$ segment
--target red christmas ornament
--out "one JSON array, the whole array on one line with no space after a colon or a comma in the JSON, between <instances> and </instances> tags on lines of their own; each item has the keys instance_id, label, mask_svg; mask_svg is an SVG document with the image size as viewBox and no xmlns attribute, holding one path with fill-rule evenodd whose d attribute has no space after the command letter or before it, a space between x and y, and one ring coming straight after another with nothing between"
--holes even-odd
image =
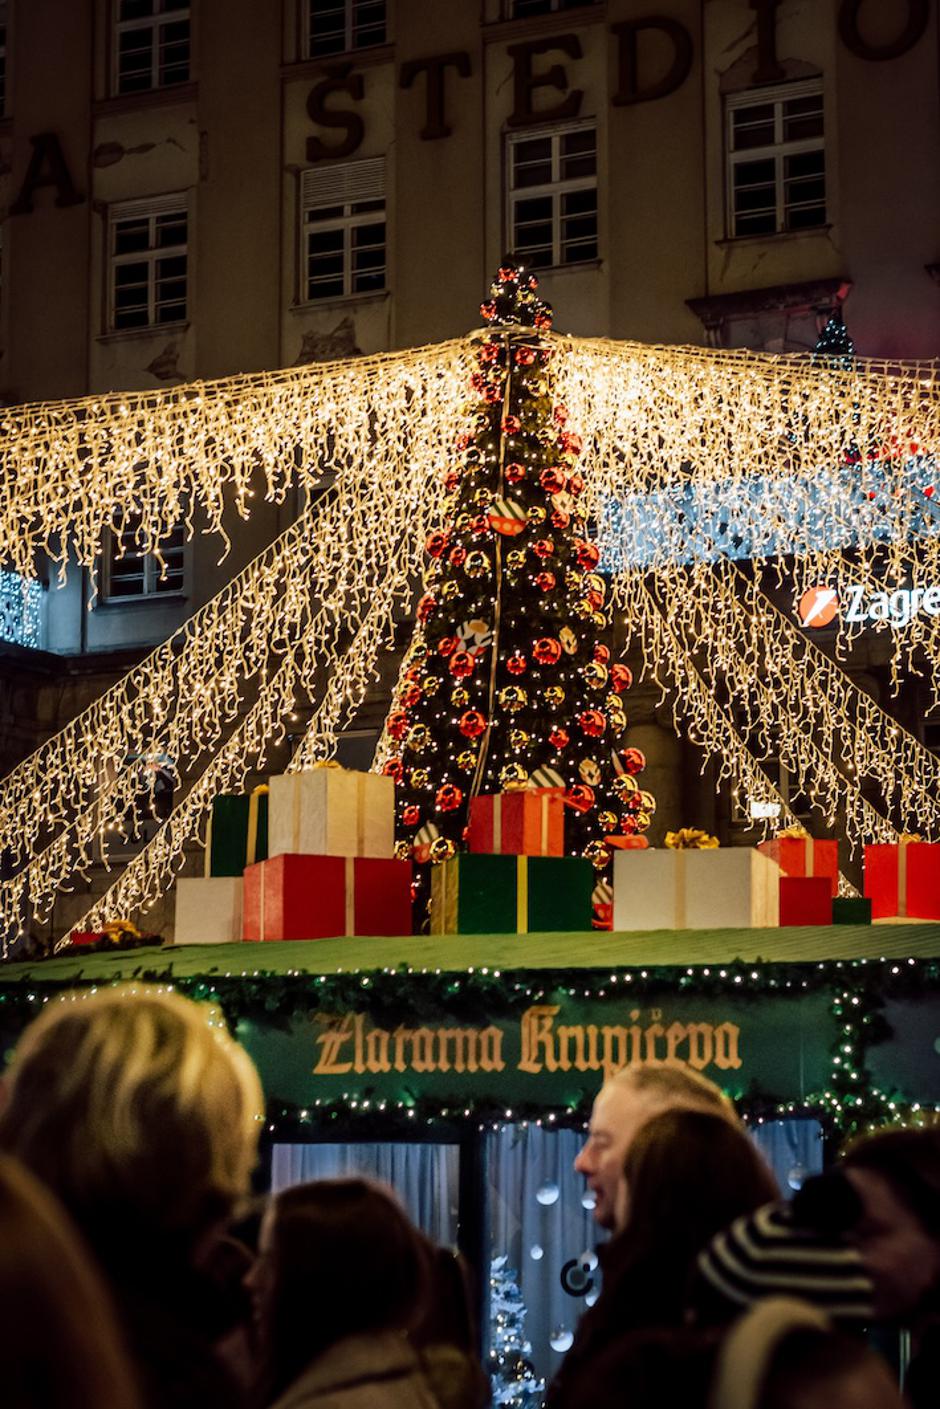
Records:
<instances>
[{"instance_id":1,"label":"red christmas ornament","mask_svg":"<svg viewBox=\"0 0 940 1409\"><path fill-rule=\"evenodd\" d=\"M455 445L458 452L462 454L473 442L473 437L466 433L463 433L456 438Z\"/></svg>"},{"instance_id":2,"label":"red christmas ornament","mask_svg":"<svg viewBox=\"0 0 940 1409\"><path fill-rule=\"evenodd\" d=\"M550 312L544 311L536 314L534 320L534 325L537 330L546 331L552 327L552 316Z\"/></svg>"},{"instance_id":3,"label":"red christmas ornament","mask_svg":"<svg viewBox=\"0 0 940 1409\"><path fill-rule=\"evenodd\" d=\"M562 432L559 438L559 443L562 453L568 454L576 456L580 454L583 448L583 442L581 437L575 433Z\"/></svg>"},{"instance_id":4,"label":"red christmas ornament","mask_svg":"<svg viewBox=\"0 0 940 1409\"><path fill-rule=\"evenodd\" d=\"M392 777L396 785L401 783L403 775L403 766L401 758L390 758L385 763L382 768L383 775Z\"/></svg>"},{"instance_id":5,"label":"red christmas ornament","mask_svg":"<svg viewBox=\"0 0 940 1409\"><path fill-rule=\"evenodd\" d=\"M505 466L504 475L506 482L511 485L521 482L525 477L526 472L524 467L521 463L515 462L511 462Z\"/></svg>"},{"instance_id":6,"label":"red christmas ornament","mask_svg":"<svg viewBox=\"0 0 940 1409\"><path fill-rule=\"evenodd\" d=\"M544 491L549 494L557 494L565 488L565 476L563 471L556 467L549 467L540 472L539 482Z\"/></svg>"},{"instance_id":7,"label":"red christmas ornament","mask_svg":"<svg viewBox=\"0 0 940 1409\"><path fill-rule=\"evenodd\" d=\"M574 472L568 477L567 488L569 493L576 497L582 493L584 486L584 480L582 475L578 472Z\"/></svg>"},{"instance_id":8,"label":"red christmas ornament","mask_svg":"<svg viewBox=\"0 0 940 1409\"><path fill-rule=\"evenodd\" d=\"M520 675L526 672L527 666L527 662L525 656L517 650L513 655L509 657L506 663L506 667L509 672L514 675Z\"/></svg>"},{"instance_id":9,"label":"red christmas ornament","mask_svg":"<svg viewBox=\"0 0 940 1409\"><path fill-rule=\"evenodd\" d=\"M501 350L499 342L487 342L481 347L478 353L478 360L482 363L488 364L498 362Z\"/></svg>"},{"instance_id":10,"label":"red christmas ornament","mask_svg":"<svg viewBox=\"0 0 940 1409\"><path fill-rule=\"evenodd\" d=\"M600 559L600 552L597 546L585 540L577 540L575 545L578 564L587 571L593 571Z\"/></svg>"},{"instance_id":11,"label":"red christmas ornament","mask_svg":"<svg viewBox=\"0 0 940 1409\"><path fill-rule=\"evenodd\" d=\"M469 530L472 536L479 537L489 532L490 528L490 521L487 515L483 514L472 516L469 526Z\"/></svg>"},{"instance_id":12,"label":"red christmas ornament","mask_svg":"<svg viewBox=\"0 0 940 1409\"><path fill-rule=\"evenodd\" d=\"M635 836L638 831L638 823L636 817L630 815L626 815L621 818L620 824L622 833L626 836Z\"/></svg>"},{"instance_id":13,"label":"red christmas ornament","mask_svg":"<svg viewBox=\"0 0 940 1409\"><path fill-rule=\"evenodd\" d=\"M586 595L585 599L593 611L599 610L602 606L604 602L604 594L592 588Z\"/></svg>"},{"instance_id":14,"label":"red christmas ornament","mask_svg":"<svg viewBox=\"0 0 940 1409\"><path fill-rule=\"evenodd\" d=\"M481 304L480 311L483 318L487 321L491 321L496 316L496 306L495 302L491 300Z\"/></svg>"},{"instance_id":15,"label":"red christmas ornament","mask_svg":"<svg viewBox=\"0 0 940 1409\"><path fill-rule=\"evenodd\" d=\"M464 712L458 723L458 727L462 735L469 739L477 738L483 733L486 727L486 719L480 711L471 709Z\"/></svg>"},{"instance_id":16,"label":"red christmas ornament","mask_svg":"<svg viewBox=\"0 0 940 1409\"><path fill-rule=\"evenodd\" d=\"M564 803L580 814L590 810L595 804L595 793L593 788L585 784L574 784L565 792Z\"/></svg>"},{"instance_id":17,"label":"red christmas ornament","mask_svg":"<svg viewBox=\"0 0 940 1409\"><path fill-rule=\"evenodd\" d=\"M517 275L515 268L511 266L501 266L498 270L497 276L500 283L515 282Z\"/></svg>"},{"instance_id":18,"label":"red christmas ornament","mask_svg":"<svg viewBox=\"0 0 940 1409\"><path fill-rule=\"evenodd\" d=\"M571 520L570 514L560 509L555 509L550 516L550 524L557 530L561 531L565 530L569 527Z\"/></svg>"},{"instance_id":19,"label":"red christmas ornament","mask_svg":"<svg viewBox=\"0 0 940 1409\"><path fill-rule=\"evenodd\" d=\"M557 426L562 427L567 423L569 415L567 407L562 404L557 404L553 411L553 418Z\"/></svg>"},{"instance_id":20,"label":"red christmas ornament","mask_svg":"<svg viewBox=\"0 0 940 1409\"><path fill-rule=\"evenodd\" d=\"M445 473L444 480L444 485L447 492L451 493L455 492L459 485L460 481L460 473L452 470Z\"/></svg>"},{"instance_id":21,"label":"red christmas ornament","mask_svg":"<svg viewBox=\"0 0 940 1409\"><path fill-rule=\"evenodd\" d=\"M548 665L555 665L562 655L562 648L559 642L553 638L540 638L533 647L533 656L539 664Z\"/></svg>"},{"instance_id":22,"label":"red christmas ornament","mask_svg":"<svg viewBox=\"0 0 940 1409\"><path fill-rule=\"evenodd\" d=\"M557 726L550 731L549 741L555 749L560 750L566 748L570 741L570 736L567 730L561 726Z\"/></svg>"},{"instance_id":23,"label":"red christmas ornament","mask_svg":"<svg viewBox=\"0 0 940 1409\"><path fill-rule=\"evenodd\" d=\"M646 758L642 751L631 746L614 754L614 765L617 773L625 773L630 776L635 776L644 770L646 766Z\"/></svg>"},{"instance_id":24,"label":"red christmas ornament","mask_svg":"<svg viewBox=\"0 0 940 1409\"><path fill-rule=\"evenodd\" d=\"M456 636L445 636L439 642L437 648L439 654L445 658L451 656L460 646L460 639Z\"/></svg>"},{"instance_id":25,"label":"red christmas ornament","mask_svg":"<svg viewBox=\"0 0 940 1409\"><path fill-rule=\"evenodd\" d=\"M387 721L387 730L391 738L397 741L402 739L408 727L408 718L404 711L399 710L390 714Z\"/></svg>"},{"instance_id":26,"label":"red christmas ornament","mask_svg":"<svg viewBox=\"0 0 940 1409\"><path fill-rule=\"evenodd\" d=\"M437 604L435 596L430 593L422 595L417 605L417 619L421 624L425 624L434 610Z\"/></svg>"},{"instance_id":27,"label":"red christmas ornament","mask_svg":"<svg viewBox=\"0 0 940 1409\"><path fill-rule=\"evenodd\" d=\"M466 651L458 650L451 655L449 661L450 672L458 679L463 679L472 675L475 663L474 656Z\"/></svg>"},{"instance_id":28,"label":"red christmas ornament","mask_svg":"<svg viewBox=\"0 0 940 1409\"><path fill-rule=\"evenodd\" d=\"M542 571L536 575L535 582L541 591L545 592L549 592L554 589L556 582L555 574L549 571Z\"/></svg>"},{"instance_id":29,"label":"red christmas ornament","mask_svg":"<svg viewBox=\"0 0 940 1409\"><path fill-rule=\"evenodd\" d=\"M453 784L445 784L439 788L435 796L435 803L438 810L445 812L453 811L459 806L463 798L462 789Z\"/></svg>"},{"instance_id":30,"label":"red christmas ornament","mask_svg":"<svg viewBox=\"0 0 940 1409\"><path fill-rule=\"evenodd\" d=\"M554 554L554 544L552 540L547 538L543 538L536 541L533 545L533 550L539 558L546 559Z\"/></svg>"},{"instance_id":31,"label":"red christmas ornament","mask_svg":"<svg viewBox=\"0 0 940 1409\"><path fill-rule=\"evenodd\" d=\"M483 389L483 399L486 404L492 405L502 401L503 391L501 385L497 383L488 383Z\"/></svg>"},{"instance_id":32,"label":"red christmas ornament","mask_svg":"<svg viewBox=\"0 0 940 1409\"><path fill-rule=\"evenodd\" d=\"M518 433L521 428L521 421L519 417L511 415L504 418L502 422L502 430L505 435L513 435Z\"/></svg>"},{"instance_id":33,"label":"red christmas ornament","mask_svg":"<svg viewBox=\"0 0 940 1409\"><path fill-rule=\"evenodd\" d=\"M408 827L416 827L420 819L420 812L417 806L412 804L405 807L403 811L402 818L403 824Z\"/></svg>"},{"instance_id":34,"label":"red christmas ornament","mask_svg":"<svg viewBox=\"0 0 940 1409\"><path fill-rule=\"evenodd\" d=\"M630 688L633 683L633 673L627 665L617 663L610 667L610 683L614 691L619 694Z\"/></svg>"},{"instance_id":35,"label":"red christmas ornament","mask_svg":"<svg viewBox=\"0 0 940 1409\"><path fill-rule=\"evenodd\" d=\"M482 372L477 371L473 373L470 379L471 388L475 391L480 392L485 385L485 378Z\"/></svg>"},{"instance_id":36,"label":"red christmas ornament","mask_svg":"<svg viewBox=\"0 0 940 1409\"><path fill-rule=\"evenodd\" d=\"M578 722L583 732L590 737L601 737L606 729L606 718L600 710L589 709L582 712L578 717Z\"/></svg>"},{"instance_id":37,"label":"red christmas ornament","mask_svg":"<svg viewBox=\"0 0 940 1409\"><path fill-rule=\"evenodd\" d=\"M402 693L401 702L406 710L414 707L420 700L422 696L422 692L420 688L417 684L412 684Z\"/></svg>"},{"instance_id":38,"label":"red christmas ornament","mask_svg":"<svg viewBox=\"0 0 940 1409\"><path fill-rule=\"evenodd\" d=\"M520 366L530 366L536 359L536 352L534 348L524 346L517 349L515 356L516 363Z\"/></svg>"},{"instance_id":39,"label":"red christmas ornament","mask_svg":"<svg viewBox=\"0 0 940 1409\"><path fill-rule=\"evenodd\" d=\"M448 534L441 532L434 532L427 538L425 547L428 554L434 558L440 558L446 550L448 542Z\"/></svg>"},{"instance_id":40,"label":"red christmas ornament","mask_svg":"<svg viewBox=\"0 0 940 1409\"><path fill-rule=\"evenodd\" d=\"M458 567L462 566L466 559L467 555L466 549L462 545L457 545L451 551L448 558L449 563L454 567Z\"/></svg>"},{"instance_id":41,"label":"red christmas ornament","mask_svg":"<svg viewBox=\"0 0 940 1409\"><path fill-rule=\"evenodd\" d=\"M604 643L596 643L594 649L593 654L593 658L596 663L607 664L610 659L610 650Z\"/></svg>"}]
</instances>

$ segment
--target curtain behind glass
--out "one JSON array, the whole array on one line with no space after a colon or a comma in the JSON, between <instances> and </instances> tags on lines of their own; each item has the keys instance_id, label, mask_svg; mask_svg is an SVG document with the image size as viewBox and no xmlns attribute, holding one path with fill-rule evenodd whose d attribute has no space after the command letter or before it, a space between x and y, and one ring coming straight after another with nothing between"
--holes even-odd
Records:
<instances>
[{"instance_id":1,"label":"curtain behind glass","mask_svg":"<svg viewBox=\"0 0 940 1409\"><path fill-rule=\"evenodd\" d=\"M396 1192L415 1224L436 1243L452 1246L457 1242L459 1163L458 1146L415 1143L352 1143L344 1144L275 1144L272 1154L272 1192L309 1180L362 1175L390 1185Z\"/></svg>"}]
</instances>

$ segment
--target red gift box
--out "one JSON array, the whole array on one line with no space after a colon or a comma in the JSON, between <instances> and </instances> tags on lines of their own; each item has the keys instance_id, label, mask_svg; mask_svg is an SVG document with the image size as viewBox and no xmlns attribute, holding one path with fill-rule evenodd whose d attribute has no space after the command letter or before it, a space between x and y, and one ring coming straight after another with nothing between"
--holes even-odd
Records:
<instances>
[{"instance_id":1,"label":"red gift box","mask_svg":"<svg viewBox=\"0 0 940 1409\"><path fill-rule=\"evenodd\" d=\"M838 843L834 840L817 840L810 837L781 836L759 843L757 849L777 863L786 876L795 878L828 877L830 881L830 899L838 894Z\"/></svg>"},{"instance_id":2,"label":"red gift box","mask_svg":"<svg viewBox=\"0 0 940 1409\"><path fill-rule=\"evenodd\" d=\"M830 925L832 921L832 898L828 876L793 877L781 876L779 882L779 926L809 926Z\"/></svg>"},{"instance_id":3,"label":"red gift box","mask_svg":"<svg viewBox=\"0 0 940 1409\"><path fill-rule=\"evenodd\" d=\"M535 856L564 856L564 816L563 789L529 789L492 795L482 795L472 799L470 805L468 842L469 850L475 853Z\"/></svg>"},{"instance_id":4,"label":"red gift box","mask_svg":"<svg viewBox=\"0 0 940 1409\"><path fill-rule=\"evenodd\" d=\"M73 930L69 935L69 944L73 946L80 947L88 946L97 943L105 938L104 932L79 931Z\"/></svg>"},{"instance_id":5,"label":"red gift box","mask_svg":"<svg viewBox=\"0 0 940 1409\"><path fill-rule=\"evenodd\" d=\"M900 843L867 845L864 849L864 895L872 900L872 919L893 917L940 920L940 845L920 842L898 842Z\"/></svg>"},{"instance_id":6,"label":"red gift box","mask_svg":"<svg viewBox=\"0 0 940 1409\"><path fill-rule=\"evenodd\" d=\"M410 862L395 859L284 854L247 867L244 874L242 939L248 941L309 940L343 935L409 935L412 929L411 896L412 869Z\"/></svg>"}]
</instances>

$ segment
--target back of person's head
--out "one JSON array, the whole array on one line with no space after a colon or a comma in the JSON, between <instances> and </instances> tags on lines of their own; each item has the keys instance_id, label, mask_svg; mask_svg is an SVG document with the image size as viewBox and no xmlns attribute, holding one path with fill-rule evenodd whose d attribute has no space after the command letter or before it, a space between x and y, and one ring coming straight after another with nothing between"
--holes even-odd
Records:
<instances>
[{"instance_id":1,"label":"back of person's head","mask_svg":"<svg viewBox=\"0 0 940 1409\"><path fill-rule=\"evenodd\" d=\"M928 1233L940 1239L940 1128L890 1130L862 1137L846 1148L842 1162L842 1169L867 1171L881 1176L890 1186L899 1199L920 1221Z\"/></svg>"},{"instance_id":2,"label":"back of person's head","mask_svg":"<svg viewBox=\"0 0 940 1409\"><path fill-rule=\"evenodd\" d=\"M734 1107L720 1087L696 1071L676 1065L640 1062L622 1068L611 1077L611 1082L627 1087L653 1104L666 1108L714 1109L734 1119Z\"/></svg>"},{"instance_id":3,"label":"back of person's head","mask_svg":"<svg viewBox=\"0 0 940 1409\"><path fill-rule=\"evenodd\" d=\"M667 1110L651 1118L638 1131L627 1152L624 1169L626 1197L622 1231L611 1247L612 1264L623 1269L644 1269L645 1298L652 1311L658 1298L678 1313L698 1255L713 1236L737 1217L751 1212L780 1196L772 1173L751 1139L719 1112L682 1108Z\"/></svg>"},{"instance_id":4,"label":"back of person's head","mask_svg":"<svg viewBox=\"0 0 940 1409\"><path fill-rule=\"evenodd\" d=\"M54 1191L90 1238L127 1237L130 1227L191 1246L246 1193L256 1154L262 1107L260 1081L247 1053L229 1037L213 1009L168 991L145 985L121 985L93 992L78 992L51 1003L19 1039L5 1083L5 1103L0 1114L0 1147L14 1154Z\"/></svg>"},{"instance_id":5,"label":"back of person's head","mask_svg":"<svg viewBox=\"0 0 940 1409\"><path fill-rule=\"evenodd\" d=\"M0 1323L0 1401L6 1409L137 1409L139 1402L108 1294L89 1256L60 1206L44 1188L14 1161L0 1155Z\"/></svg>"},{"instance_id":6,"label":"back of person's head","mask_svg":"<svg viewBox=\"0 0 940 1409\"><path fill-rule=\"evenodd\" d=\"M409 1328L419 1321L425 1309L429 1272L426 1250L402 1208L387 1189L364 1178L347 1178L306 1183L283 1190L273 1201L262 1232L262 1258L268 1260L265 1329L269 1392L276 1397L319 1355L348 1336Z\"/></svg>"},{"instance_id":7,"label":"back of person's head","mask_svg":"<svg viewBox=\"0 0 940 1409\"><path fill-rule=\"evenodd\" d=\"M903 1401L884 1362L859 1339L835 1330L820 1310L790 1297L769 1298L745 1313L730 1329L718 1354L707 1409L902 1409Z\"/></svg>"}]
</instances>

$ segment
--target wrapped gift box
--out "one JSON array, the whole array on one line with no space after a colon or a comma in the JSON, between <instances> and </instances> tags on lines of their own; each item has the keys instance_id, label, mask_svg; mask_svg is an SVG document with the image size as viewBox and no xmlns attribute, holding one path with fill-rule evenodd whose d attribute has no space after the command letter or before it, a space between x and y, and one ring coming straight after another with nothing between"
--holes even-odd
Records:
<instances>
[{"instance_id":1,"label":"wrapped gift box","mask_svg":"<svg viewBox=\"0 0 940 1409\"><path fill-rule=\"evenodd\" d=\"M779 926L810 926L831 925L833 900L828 876L807 876L797 877L786 875L779 878Z\"/></svg>"},{"instance_id":2,"label":"wrapped gift box","mask_svg":"<svg viewBox=\"0 0 940 1409\"><path fill-rule=\"evenodd\" d=\"M336 768L319 768L312 770L277 776L270 778L269 856L301 854L314 856L394 858L394 783L391 777Z\"/></svg>"},{"instance_id":3,"label":"wrapped gift box","mask_svg":"<svg viewBox=\"0 0 940 1409\"><path fill-rule=\"evenodd\" d=\"M757 850L777 863L786 876L798 878L805 877L828 877L831 885L830 896L835 897L838 892L839 871L838 866L838 843L834 840L816 840L811 837L778 837L758 844Z\"/></svg>"},{"instance_id":4,"label":"wrapped gift box","mask_svg":"<svg viewBox=\"0 0 940 1409\"><path fill-rule=\"evenodd\" d=\"M248 795L221 795L214 798L206 848L205 877L240 877L246 865L265 859L268 854L268 790L265 784Z\"/></svg>"},{"instance_id":5,"label":"wrapped gift box","mask_svg":"<svg viewBox=\"0 0 940 1409\"><path fill-rule=\"evenodd\" d=\"M614 875L613 927L615 931L698 928L743 928L776 926L779 922L779 865L753 848L731 847L700 850L650 849L617 851L614 855Z\"/></svg>"},{"instance_id":6,"label":"wrapped gift box","mask_svg":"<svg viewBox=\"0 0 940 1409\"><path fill-rule=\"evenodd\" d=\"M407 935L412 929L411 893L412 863L395 859L281 854L245 870L242 937L247 941L308 940L347 935Z\"/></svg>"},{"instance_id":7,"label":"wrapped gift box","mask_svg":"<svg viewBox=\"0 0 940 1409\"><path fill-rule=\"evenodd\" d=\"M182 877L177 881L174 938L175 945L241 942L242 934L242 898L243 884L241 875L233 876L221 875L195 878Z\"/></svg>"},{"instance_id":8,"label":"wrapped gift box","mask_svg":"<svg viewBox=\"0 0 940 1409\"><path fill-rule=\"evenodd\" d=\"M459 855L432 869L431 933L440 934L555 932L585 931L591 929L594 871L590 861L579 857L532 857L469 853Z\"/></svg>"},{"instance_id":9,"label":"wrapped gift box","mask_svg":"<svg viewBox=\"0 0 940 1409\"><path fill-rule=\"evenodd\" d=\"M836 925L859 925L872 923L872 905L871 900L865 897L835 897L832 901L832 923Z\"/></svg>"},{"instance_id":10,"label":"wrapped gift box","mask_svg":"<svg viewBox=\"0 0 940 1409\"><path fill-rule=\"evenodd\" d=\"M470 803L468 845L471 853L560 857L564 855L564 814L563 789L538 789L477 796Z\"/></svg>"},{"instance_id":11,"label":"wrapped gift box","mask_svg":"<svg viewBox=\"0 0 940 1409\"><path fill-rule=\"evenodd\" d=\"M73 930L68 937L69 944L78 947L83 947L92 945L102 940L105 937L102 931L83 931Z\"/></svg>"},{"instance_id":12,"label":"wrapped gift box","mask_svg":"<svg viewBox=\"0 0 940 1409\"><path fill-rule=\"evenodd\" d=\"M864 849L864 895L872 900L872 919L893 917L940 920L940 844L913 842L867 845Z\"/></svg>"}]
</instances>

